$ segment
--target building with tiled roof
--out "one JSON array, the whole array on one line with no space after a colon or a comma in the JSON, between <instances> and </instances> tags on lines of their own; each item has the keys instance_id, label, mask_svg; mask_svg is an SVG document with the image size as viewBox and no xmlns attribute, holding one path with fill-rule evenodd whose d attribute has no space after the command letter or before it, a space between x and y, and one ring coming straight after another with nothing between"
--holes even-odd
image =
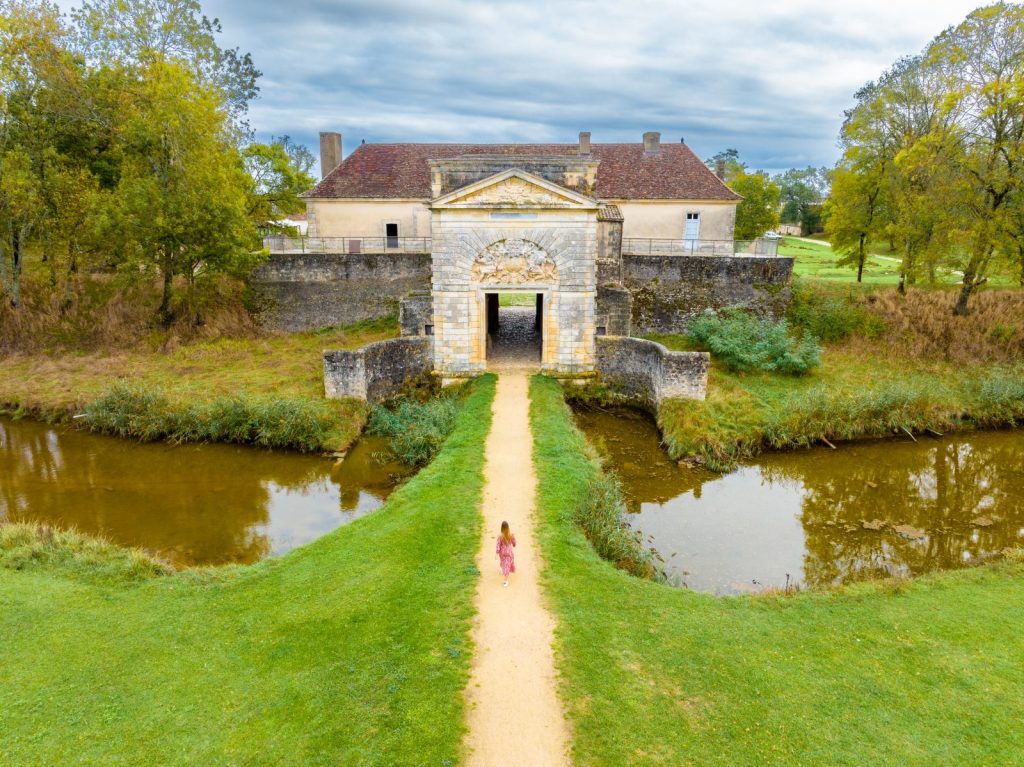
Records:
<instances>
[{"instance_id":1,"label":"building with tiled roof","mask_svg":"<svg viewBox=\"0 0 1024 767\"><path fill-rule=\"evenodd\" d=\"M587 133L581 133L577 144L442 144L420 143L362 144L341 162L340 134L322 134L322 180L306 195L311 235L323 237L429 237L431 233L431 203L439 194L454 191L460 180L480 181L480 172L438 172L438 167L471 169L475 165L494 172L518 167L593 198L599 203L616 205L623 217L624 237L721 241L732 240L736 206L740 199L683 143L661 143L660 134L651 132L637 143L591 143Z\"/></svg>"},{"instance_id":2,"label":"building with tiled roof","mask_svg":"<svg viewBox=\"0 0 1024 767\"><path fill-rule=\"evenodd\" d=\"M680 320L707 305L756 299L756 285L782 283L789 278L772 260L759 259L758 244L732 242L738 196L683 143L661 143L659 133L648 132L636 143L592 144L586 132L573 144L361 144L343 161L340 133L321 133L321 181L305 195L309 237L268 243L277 253L262 266L262 281L273 286L296 325L311 319L334 324L399 308L402 337L364 351L331 353L325 356L325 388L331 396L381 397L410 375L429 368L446 381L475 375L507 358L506 341L532 366L565 376L603 374L654 399L666 396L703 396L708 360L675 356L651 342L628 338L635 315L646 326L676 333Z\"/></svg>"}]
</instances>

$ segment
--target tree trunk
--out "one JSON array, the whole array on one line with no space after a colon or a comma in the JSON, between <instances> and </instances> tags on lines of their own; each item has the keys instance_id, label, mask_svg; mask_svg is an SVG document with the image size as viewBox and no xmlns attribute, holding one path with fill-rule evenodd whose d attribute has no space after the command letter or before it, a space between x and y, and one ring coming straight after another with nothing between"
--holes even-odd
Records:
<instances>
[{"instance_id":1,"label":"tree trunk","mask_svg":"<svg viewBox=\"0 0 1024 767\"><path fill-rule=\"evenodd\" d=\"M173 270L167 262L166 258L163 269L163 286L161 302L158 310L158 314L161 322L164 327L169 327L173 320L173 314L171 310L171 293L173 278Z\"/></svg>"},{"instance_id":2,"label":"tree trunk","mask_svg":"<svg viewBox=\"0 0 1024 767\"><path fill-rule=\"evenodd\" d=\"M864 233L861 233L859 239L859 252L858 261L857 282L861 284L865 259L865 249L864 245L865 237Z\"/></svg>"},{"instance_id":3,"label":"tree trunk","mask_svg":"<svg viewBox=\"0 0 1024 767\"><path fill-rule=\"evenodd\" d=\"M993 245L988 245L985 250L973 254L964 272L962 287L953 310L954 316L967 316L969 312L969 299L976 287L985 281L985 270L994 249Z\"/></svg>"},{"instance_id":4,"label":"tree trunk","mask_svg":"<svg viewBox=\"0 0 1024 767\"><path fill-rule=\"evenodd\" d=\"M16 308L20 306L20 280L22 271L23 253L22 249L23 237L22 229L14 228L11 245L12 259L12 268L9 292L10 292L11 305Z\"/></svg>"}]
</instances>

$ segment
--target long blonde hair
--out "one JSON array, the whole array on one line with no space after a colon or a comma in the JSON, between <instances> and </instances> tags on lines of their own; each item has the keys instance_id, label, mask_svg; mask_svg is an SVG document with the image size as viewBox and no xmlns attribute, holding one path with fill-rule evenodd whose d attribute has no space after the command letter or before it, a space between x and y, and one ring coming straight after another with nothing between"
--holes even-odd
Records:
<instances>
[{"instance_id":1,"label":"long blonde hair","mask_svg":"<svg viewBox=\"0 0 1024 767\"><path fill-rule=\"evenodd\" d=\"M506 542L510 542L512 538L512 535L510 531L510 527L508 521L503 521L501 524L501 534L503 538Z\"/></svg>"}]
</instances>

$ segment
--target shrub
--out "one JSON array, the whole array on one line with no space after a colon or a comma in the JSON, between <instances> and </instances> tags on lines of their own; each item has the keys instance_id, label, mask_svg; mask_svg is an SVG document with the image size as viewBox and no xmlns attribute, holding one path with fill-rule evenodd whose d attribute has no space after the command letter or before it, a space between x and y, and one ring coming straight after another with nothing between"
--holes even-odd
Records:
<instances>
[{"instance_id":1,"label":"shrub","mask_svg":"<svg viewBox=\"0 0 1024 767\"><path fill-rule=\"evenodd\" d=\"M389 437L392 451L404 462L411 465L425 465L436 455L444 441L453 431L460 404L459 398L451 394L446 394L422 403L408 399L400 400L393 409L382 406L377 407L371 415L368 426L368 433Z\"/></svg>"},{"instance_id":2,"label":"shrub","mask_svg":"<svg viewBox=\"0 0 1024 767\"><path fill-rule=\"evenodd\" d=\"M705 348L731 369L742 372L759 370L798 375L805 373L820 364L821 349L816 339L808 332L799 340L790 336L788 322L757 318L741 308L731 308L718 313L709 309L690 322L687 335L693 342Z\"/></svg>"},{"instance_id":3,"label":"shrub","mask_svg":"<svg viewBox=\"0 0 1024 767\"><path fill-rule=\"evenodd\" d=\"M813 286L804 282L794 281L791 300L787 310L786 316L791 325L826 342L838 342L854 334L858 334L870 338L877 338L886 331L886 323L883 318L867 311L856 295L847 290L842 292L822 286Z\"/></svg>"},{"instance_id":4,"label":"shrub","mask_svg":"<svg viewBox=\"0 0 1024 767\"><path fill-rule=\"evenodd\" d=\"M219 397L206 402L183 404L173 402L159 390L137 385L117 385L85 408L86 423L94 431L149 441L164 439L173 442L193 442L214 441L250 444L262 447L294 449L307 452L320 449L327 441L338 416L328 402L310 398L270 399L245 396Z\"/></svg>"}]
</instances>

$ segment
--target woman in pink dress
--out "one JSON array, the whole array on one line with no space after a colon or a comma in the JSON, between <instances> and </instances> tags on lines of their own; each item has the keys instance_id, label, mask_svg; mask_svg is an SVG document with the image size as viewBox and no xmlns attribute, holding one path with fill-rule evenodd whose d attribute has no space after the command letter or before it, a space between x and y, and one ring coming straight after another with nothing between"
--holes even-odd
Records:
<instances>
[{"instance_id":1,"label":"woman in pink dress","mask_svg":"<svg viewBox=\"0 0 1024 767\"><path fill-rule=\"evenodd\" d=\"M514 548L516 545L516 540L510 531L510 527L507 521L503 521L501 525L501 532L497 539L496 548L496 555L499 557L502 574L504 578L503 586L508 587L508 574L515 572L514 553Z\"/></svg>"}]
</instances>

